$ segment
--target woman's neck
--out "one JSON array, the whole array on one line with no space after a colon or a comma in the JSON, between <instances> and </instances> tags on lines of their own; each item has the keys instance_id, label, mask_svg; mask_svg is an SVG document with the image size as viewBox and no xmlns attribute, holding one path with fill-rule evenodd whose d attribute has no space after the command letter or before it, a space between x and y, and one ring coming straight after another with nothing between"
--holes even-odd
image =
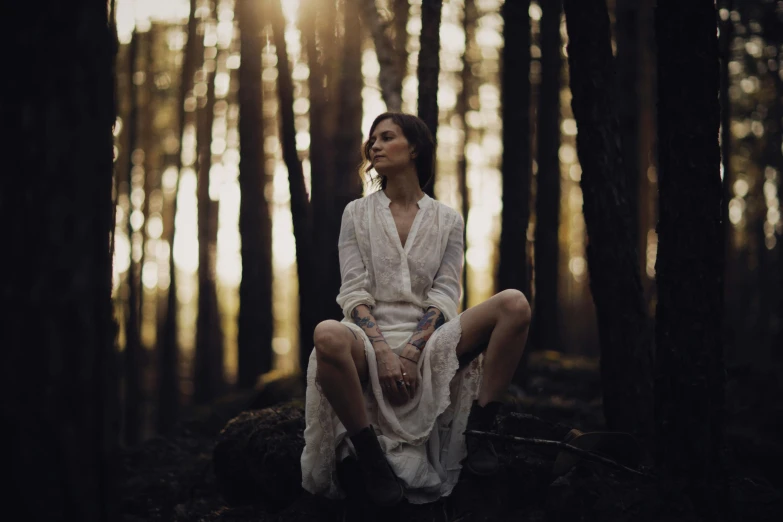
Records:
<instances>
[{"instance_id":1,"label":"woman's neck","mask_svg":"<svg viewBox=\"0 0 783 522\"><path fill-rule=\"evenodd\" d=\"M386 187L384 191L387 196L395 206L406 208L417 204L424 194L420 187L415 171L403 175L395 176L387 179Z\"/></svg>"}]
</instances>

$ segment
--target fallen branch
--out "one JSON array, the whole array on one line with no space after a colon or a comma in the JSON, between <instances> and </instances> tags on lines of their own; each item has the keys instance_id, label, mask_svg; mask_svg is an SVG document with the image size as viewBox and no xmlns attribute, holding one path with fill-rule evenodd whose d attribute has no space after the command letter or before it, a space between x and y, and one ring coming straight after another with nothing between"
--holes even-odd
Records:
<instances>
[{"instance_id":1,"label":"fallen branch","mask_svg":"<svg viewBox=\"0 0 783 522\"><path fill-rule=\"evenodd\" d=\"M615 469L623 471L639 476L647 478L655 478L655 476L628 467L613 460L596 453L584 450L563 442L541 439L520 437L473 430L467 430L464 435L472 435L477 437L493 439L513 442L521 444L553 447L573 453L587 460L604 464Z\"/></svg>"}]
</instances>

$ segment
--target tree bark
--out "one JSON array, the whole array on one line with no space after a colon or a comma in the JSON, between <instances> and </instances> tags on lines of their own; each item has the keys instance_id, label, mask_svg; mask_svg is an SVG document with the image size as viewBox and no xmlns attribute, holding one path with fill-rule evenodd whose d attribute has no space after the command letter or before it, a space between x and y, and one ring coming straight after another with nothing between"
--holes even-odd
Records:
<instances>
[{"instance_id":1,"label":"tree bark","mask_svg":"<svg viewBox=\"0 0 783 522\"><path fill-rule=\"evenodd\" d=\"M729 218L729 203L732 199L731 152L731 108L729 94L730 81L729 70L729 63L731 59L731 42L733 38L734 25L730 17L720 23L720 38L719 42L721 59L720 78L721 132L721 153L723 173L722 184L722 214L724 253L726 263L730 263L731 255L731 240L733 228ZM731 12L733 5L733 0L722 0L722 7ZM724 278L724 295L728 291L729 275ZM731 328L728 324L723 326ZM729 313L733 310L725 310Z\"/></svg>"},{"instance_id":2,"label":"tree bark","mask_svg":"<svg viewBox=\"0 0 783 522\"><path fill-rule=\"evenodd\" d=\"M284 161L287 166L289 177L290 201L297 257L297 270L299 282L300 360L300 368L306 368L309 355L312 349L312 335L316 322L315 282L313 275L312 221L310 204L306 188L303 171L296 147L296 134L293 109L294 94L285 38L285 23L280 0L272 0L269 4L269 13L277 56L279 109L280 113L280 137Z\"/></svg>"},{"instance_id":3,"label":"tree bark","mask_svg":"<svg viewBox=\"0 0 783 522\"><path fill-rule=\"evenodd\" d=\"M134 77L137 67L137 61L141 34L134 30L128 49L128 89L130 104L128 116L126 121L127 147L125 157L126 165L126 176L123 182L128 200L126 230L131 247L129 251L129 264L126 276L127 300L124 319L126 340L123 360L124 380L124 414L123 423L125 444L132 445L138 443L141 435L141 407L142 395L141 388L142 374L141 361L142 351L140 333L140 308L139 265L134 259L133 239L134 233L130 218L133 210L132 197L133 186L132 177L134 152L138 146L138 122L139 118L138 101L139 92Z\"/></svg>"},{"instance_id":4,"label":"tree bark","mask_svg":"<svg viewBox=\"0 0 783 522\"><path fill-rule=\"evenodd\" d=\"M116 324L113 320L110 237L114 224L112 197L113 144L112 128L116 117L113 70L117 46L106 3L81 1L67 3L51 1L5 5L7 26L0 37L0 45L13 51L6 66L25 81L7 81L0 103L5 138L3 142L4 175L0 176L0 219L9 224L4 235L2 294L6 306L0 323L2 413L0 417L8 449L3 468L11 479L5 494L37 521L113 521L119 518L115 479L119 418L117 355L115 349Z\"/></svg>"},{"instance_id":5,"label":"tree bark","mask_svg":"<svg viewBox=\"0 0 783 522\"><path fill-rule=\"evenodd\" d=\"M179 144L176 167L177 177L174 195L171 205L169 235L165 238L170 247L169 262L169 286L161 334L158 337L159 350L158 377L158 402L157 421L158 431L165 434L170 432L177 420L179 409L179 376L178 369L179 359L177 305L176 269L174 259L175 222L177 210L177 196L179 192L182 166L182 140L186 123L185 100L193 85L197 32L196 34L197 21L195 17L196 0L190 0L190 11L187 29L187 41L183 50L183 57L179 90L177 102L178 122L177 136Z\"/></svg>"},{"instance_id":6,"label":"tree bark","mask_svg":"<svg viewBox=\"0 0 783 522\"><path fill-rule=\"evenodd\" d=\"M463 133L463 141L458 163L458 180L461 199L461 211L465 225L463 235L464 252L467 253L467 224L470 207L470 192L467 181L468 177L467 147L469 140L470 132L467 121L467 113L470 108L469 103L470 97L475 95L476 88L472 69L474 62L471 55L475 53L475 35L478 13L474 0L465 0L463 19L463 29L465 36L465 48L462 58L461 82L462 86L457 102L456 112L459 116ZM464 263L462 271L462 310L467 309L470 295L469 291L467 263Z\"/></svg>"},{"instance_id":7,"label":"tree bark","mask_svg":"<svg viewBox=\"0 0 783 522\"><path fill-rule=\"evenodd\" d=\"M504 20L504 45L502 55L502 71L501 90L503 129L502 134L503 144L502 163L503 199L497 280L497 290L518 289L530 298L530 276L527 249L527 231L530 213L531 169L530 99L531 91L529 76L530 66L530 35L529 0L504 3L502 13Z\"/></svg>"},{"instance_id":8,"label":"tree bark","mask_svg":"<svg viewBox=\"0 0 783 522\"><path fill-rule=\"evenodd\" d=\"M407 28L410 9L409 0L393 0L393 10L394 16L393 21L394 35L393 39L395 52L397 56L397 65L401 80L403 82L407 74L408 56L407 46L409 35ZM467 3L473 0L468 0L465 5L467 10Z\"/></svg>"},{"instance_id":9,"label":"tree bark","mask_svg":"<svg viewBox=\"0 0 783 522\"><path fill-rule=\"evenodd\" d=\"M361 158L362 133L361 135L362 103L361 91L363 86L363 79L361 71L361 30L359 14L359 0L347 0L344 7L343 18L345 33L343 44L343 57L339 87L339 102L340 112L337 120L338 124L335 136L335 159L334 210L331 228L334 235L331 249L336 253L341 217L345 206L351 201L361 197L362 193L361 181L357 173ZM332 274L336 283L340 278L339 269ZM331 296L333 300L336 293Z\"/></svg>"},{"instance_id":10,"label":"tree bark","mask_svg":"<svg viewBox=\"0 0 783 522\"><path fill-rule=\"evenodd\" d=\"M641 177L647 173L641 172L639 154L639 67L640 63L639 40L640 36L639 25L639 0L617 0L616 9L617 77L617 93L620 136L622 140L622 158L623 170L626 174L627 196L630 211L631 239L634 245L639 245L640 225L639 185Z\"/></svg>"},{"instance_id":11,"label":"tree bark","mask_svg":"<svg viewBox=\"0 0 783 522\"><path fill-rule=\"evenodd\" d=\"M335 302L335 297L339 292L340 283L337 244L339 229L335 229L333 225L335 218L334 189L335 175L332 168L334 157L330 152L333 148L333 137L329 132L327 115L330 108L330 97L327 89L329 68L326 62L329 56L325 48L320 54L318 48L319 30L322 30L320 18L326 18L327 9L316 0L311 0L303 6L301 24L303 46L306 52L309 71L308 84L310 104L309 116L310 128L311 201L313 220L313 246L319 254L319 262L313 267L317 271L317 280L321 282L317 291L318 308L323 318L340 319L342 314ZM341 44L333 41L330 45L337 46Z\"/></svg>"},{"instance_id":12,"label":"tree bark","mask_svg":"<svg viewBox=\"0 0 783 522\"><path fill-rule=\"evenodd\" d=\"M217 297L216 278L216 262L218 202L211 201L209 193L211 161L212 129L214 120L215 88L214 84L216 60L205 60L203 68L207 88L204 104L197 112L197 146L198 152L197 181L197 222L199 245L198 288L198 312L196 324L196 339L194 367L194 403L204 404L220 395L225 390L223 355L223 336ZM214 14L214 3L210 2L210 7Z\"/></svg>"},{"instance_id":13,"label":"tree bark","mask_svg":"<svg viewBox=\"0 0 783 522\"><path fill-rule=\"evenodd\" d=\"M535 257L535 311L531 330L532 344L540 349L555 350L560 349L558 293L560 187L560 163L559 158L560 136L560 98L562 69L560 28L562 12L562 0L545 0L541 5L543 13L541 20L541 77L537 140L538 152L537 157L538 165L536 198Z\"/></svg>"},{"instance_id":14,"label":"tree bark","mask_svg":"<svg viewBox=\"0 0 783 522\"><path fill-rule=\"evenodd\" d=\"M424 121L436 142L439 112L437 99L440 68L440 29L443 0L422 0L421 11L421 19L422 25L420 37L420 49L418 59L417 75L418 81L418 117ZM430 197L434 197L435 174L432 181L424 190Z\"/></svg>"},{"instance_id":15,"label":"tree bark","mask_svg":"<svg viewBox=\"0 0 783 522\"><path fill-rule=\"evenodd\" d=\"M577 149L582 169L581 185L584 201L584 214L588 237L587 254L591 289L596 308L601 349L601 371L603 391L603 407L607 426L613 430L628 431L647 441L652 431L652 356L638 266L636 247L631 239L629 209L626 193L626 174L622 168L619 131L613 99L614 78L608 14L605 0L564 0L564 6L569 40L568 51L573 112L578 126Z\"/></svg>"},{"instance_id":16,"label":"tree bark","mask_svg":"<svg viewBox=\"0 0 783 522\"><path fill-rule=\"evenodd\" d=\"M684 3L670 0L659 0L655 14L658 51L658 100L659 188L658 256L656 266L658 295L656 337L656 461L665 482L661 484L665 490L680 483L702 515L716 521L726 518L728 493L722 467L724 388L724 369L721 339L723 308L722 284L724 261L721 221L720 151L718 141L720 112L719 99L719 63L715 8L713 0L702 0Z\"/></svg>"},{"instance_id":17,"label":"tree bark","mask_svg":"<svg viewBox=\"0 0 783 522\"><path fill-rule=\"evenodd\" d=\"M395 52L394 44L379 16L374 0L361 0L360 12L363 23L369 30L372 36L378 61L380 66L379 79L382 97L389 111L400 111L402 102L402 74L399 62L399 57Z\"/></svg>"},{"instance_id":18,"label":"tree bark","mask_svg":"<svg viewBox=\"0 0 783 522\"><path fill-rule=\"evenodd\" d=\"M272 369L272 343L274 323L272 304L273 269L272 264L272 222L265 194L267 175L265 167L264 132L262 117L263 98L261 60L262 35L258 2L254 0L239 0L237 6L242 56L239 69L239 120L238 125L240 144L239 183L241 192L239 226L241 239L242 275L239 291L240 300L238 320L238 388L249 389L254 387L259 376Z\"/></svg>"}]
</instances>

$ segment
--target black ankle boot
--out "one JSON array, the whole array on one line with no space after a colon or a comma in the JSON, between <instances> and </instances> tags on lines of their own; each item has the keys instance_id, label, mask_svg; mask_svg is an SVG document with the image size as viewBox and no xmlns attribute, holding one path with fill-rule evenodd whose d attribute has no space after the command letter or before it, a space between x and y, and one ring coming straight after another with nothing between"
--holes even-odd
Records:
<instances>
[{"instance_id":1,"label":"black ankle boot","mask_svg":"<svg viewBox=\"0 0 783 522\"><path fill-rule=\"evenodd\" d=\"M365 489L371 500L379 506L387 507L395 505L401 501L403 496L403 490L397 479L382 450L372 426L369 426L350 437L356 451Z\"/></svg>"},{"instance_id":2,"label":"black ankle boot","mask_svg":"<svg viewBox=\"0 0 783 522\"><path fill-rule=\"evenodd\" d=\"M497 473L500 467L498 457L491 440L468 435L466 441L468 455L465 460L465 465L470 472L476 475L487 476ZM479 406L478 401L474 401L468 419L466 430L472 430L488 432L493 430L496 416L501 405L501 402L491 402L483 407Z\"/></svg>"}]
</instances>

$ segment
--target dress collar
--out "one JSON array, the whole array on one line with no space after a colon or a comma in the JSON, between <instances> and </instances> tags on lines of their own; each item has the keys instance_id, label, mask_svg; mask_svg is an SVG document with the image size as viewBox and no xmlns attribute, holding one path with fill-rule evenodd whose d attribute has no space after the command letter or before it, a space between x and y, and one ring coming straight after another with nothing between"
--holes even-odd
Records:
<instances>
[{"instance_id":1,"label":"dress collar","mask_svg":"<svg viewBox=\"0 0 783 522\"><path fill-rule=\"evenodd\" d=\"M386 207L390 206L391 201L385 193L384 190L381 189L376 192L381 203ZM421 199L417 202L417 206L421 209L425 208L429 205L432 200L425 192Z\"/></svg>"}]
</instances>

